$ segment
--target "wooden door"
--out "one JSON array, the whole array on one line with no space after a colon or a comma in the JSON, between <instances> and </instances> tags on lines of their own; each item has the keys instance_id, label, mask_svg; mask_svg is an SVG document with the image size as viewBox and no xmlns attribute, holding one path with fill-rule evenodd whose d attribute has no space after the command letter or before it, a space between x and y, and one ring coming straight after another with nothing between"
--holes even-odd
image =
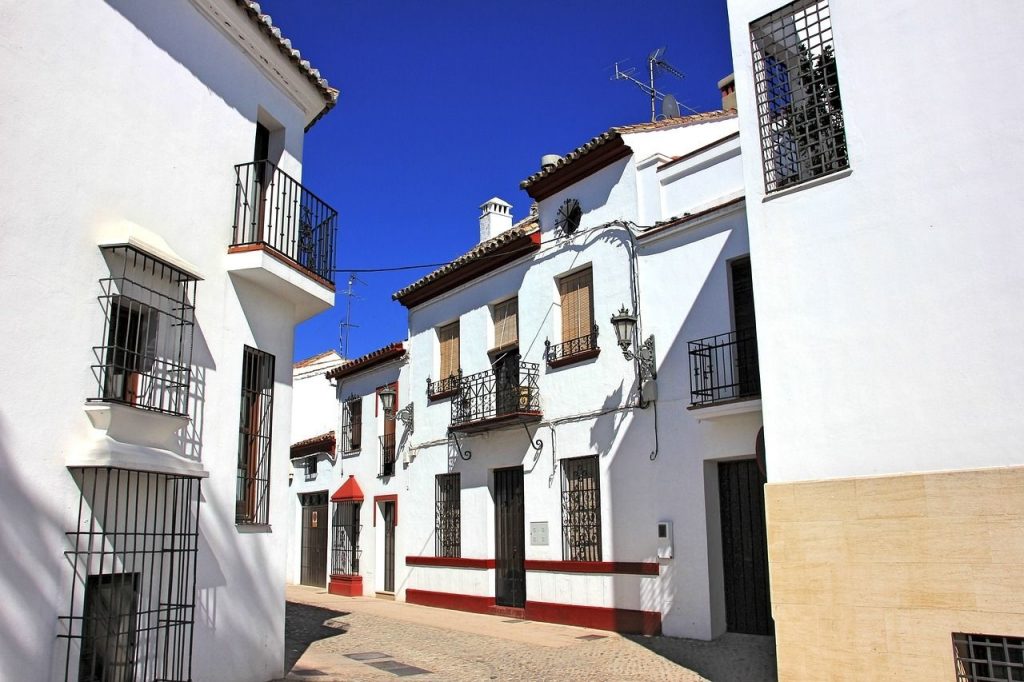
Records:
<instances>
[{"instance_id":1,"label":"wooden door","mask_svg":"<svg viewBox=\"0 0 1024 682\"><path fill-rule=\"evenodd\" d=\"M382 512L384 527L384 592L394 592L395 564L395 501L384 501L382 508Z\"/></svg>"},{"instance_id":2,"label":"wooden door","mask_svg":"<svg viewBox=\"0 0 1024 682\"><path fill-rule=\"evenodd\" d=\"M771 618L763 489L764 481L755 459L718 463L718 470L727 630L731 632L764 635L774 634L774 624Z\"/></svg>"},{"instance_id":3,"label":"wooden door","mask_svg":"<svg viewBox=\"0 0 1024 682\"><path fill-rule=\"evenodd\" d=\"M302 495L302 507L303 515L301 541L301 567L300 584L322 587L327 584L327 549L328 539L327 492Z\"/></svg>"},{"instance_id":4,"label":"wooden door","mask_svg":"<svg viewBox=\"0 0 1024 682\"><path fill-rule=\"evenodd\" d=\"M495 377L495 416L514 414L519 408L520 389L519 374L519 357L518 348L500 354L493 364L493 370Z\"/></svg>"},{"instance_id":5,"label":"wooden door","mask_svg":"<svg viewBox=\"0 0 1024 682\"><path fill-rule=\"evenodd\" d=\"M495 540L496 580L495 597L498 605L522 608L525 604L526 591L524 559L525 550L524 491L524 480L523 467L518 467L495 470Z\"/></svg>"}]
</instances>

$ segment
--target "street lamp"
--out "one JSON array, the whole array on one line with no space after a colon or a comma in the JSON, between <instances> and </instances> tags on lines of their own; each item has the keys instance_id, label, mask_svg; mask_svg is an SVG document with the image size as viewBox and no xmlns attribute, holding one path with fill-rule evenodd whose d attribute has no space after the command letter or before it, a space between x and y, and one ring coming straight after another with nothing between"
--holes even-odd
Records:
<instances>
[{"instance_id":1,"label":"street lamp","mask_svg":"<svg viewBox=\"0 0 1024 682\"><path fill-rule=\"evenodd\" d=\"M634 336L639 333L637 316L628 311L623 304L619 312L611 317L617 341L619 346L626 360L636 360L638 367L642 389L645 383L657 378L654 335L650 335L643 343L638 345L636 354L630 350Z\"/></svg>"},{"instance_id":2,"label":"street lamp","mask_svg":"<svg viewBox=\"0 0 1024 682\"><path fill-rule=\"evenodd\" d=\"M387 386L378 392L378 394L384 413L385 419L389 419L393 417L396 397L396 391L389 386Z\"/></svg>"}]
</instances>

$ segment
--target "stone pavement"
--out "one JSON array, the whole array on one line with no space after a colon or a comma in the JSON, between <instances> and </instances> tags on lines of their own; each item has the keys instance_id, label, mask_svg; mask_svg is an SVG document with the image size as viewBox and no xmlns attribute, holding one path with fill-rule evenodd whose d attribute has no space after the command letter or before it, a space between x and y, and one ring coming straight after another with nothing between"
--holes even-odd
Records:
<instances>
[{"instance_id":1,"label":"stone pavement","mask_svg":"<svg viewBox=\"0 0 1024 682\"><path fill-rule=\"evenodd\" d=\"M286 665L288 682L328 682L355 680L384 680L405 677L417 680L492 680L627 681L654 680L732 682L774 681L774 644L771 639L730 635L712 643L661 637L627 637L604 631L446 610L367 597L348 598L330 595L320 588L287 586ZM687 661L686 668L675 661Z\"/></svg>"}]
</instances>

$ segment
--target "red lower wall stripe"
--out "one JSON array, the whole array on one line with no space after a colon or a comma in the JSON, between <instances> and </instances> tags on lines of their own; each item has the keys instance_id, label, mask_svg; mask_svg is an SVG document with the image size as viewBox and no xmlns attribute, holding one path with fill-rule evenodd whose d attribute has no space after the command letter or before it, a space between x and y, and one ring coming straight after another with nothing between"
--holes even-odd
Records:
<instances>
[{"instance_id":1,"label":"red lower wall stripe","mask_svg":"<svg viewBox=\"0 0 1024 682\"><path fill-rule=\"evenodd\" d=\"M601 574L630 574L652 576L659 576L660 564L652 562L594 562L547 560L525 560L525 570L532 571ZM420 566L487 569L495 568L495 559L487 559L417 556L406 556L406 564L410 566Z\"/></svg>"}]
</instances>

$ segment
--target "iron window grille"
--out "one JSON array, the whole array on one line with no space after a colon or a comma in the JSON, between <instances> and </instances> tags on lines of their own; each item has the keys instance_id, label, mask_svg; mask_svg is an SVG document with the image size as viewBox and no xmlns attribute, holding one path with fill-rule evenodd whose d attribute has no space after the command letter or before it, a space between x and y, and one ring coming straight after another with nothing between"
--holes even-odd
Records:
<instances>
[{"instance_id":1,"label":"iron window grille","mask_svg":"<svg viewBox=\"0 0 1024 682\"><path fill-rule=\"evenodd\" d=\"M119 403L154 411L177 415L188 415L196 278L133 247L121 245L102 248L111 270L111 276L100 280L101 293L98 299L105 315L101 343L93 348L95 361L92 370L98 386L97 395L87 400Z\"/></svg>"},{"instance_id":2,"label":"iron window grille","mask_svg":"<svg viewBox=\"0 0 1024 682\"><path fill-rule=\"evenodd\" d=\"M750 27L756 96L765 184L768 193L811 180L849 167L849 161L828 0L797 0L751 23Z\"/></svg>"},{"instance_id":3,"label":"iron window grille","mask_svg":"<svg viewBox=\"0 0 1024 682\"><path fill-rule=\"evenodd\" d=\"M386 477L395 475L396 453L396 442L395 433L386 433L379 437L381 458L380 477Z\"/></svg>"},{"instance_id":4,"label":"iron window grille","mask_svg":"<svg viewBox=\"0 0 1024 682\"><path fill-rule=\"evenodd\" d=\"M65 534L68 546L64 552L70 572L70 601L66 614L59 617L59 638L65 641L64 682L191 681L195 608L200 478L105 467L70 469L80 489L77 521Z\"/></svg>"},{"instance_id":5,"label":"iron window grille","mask_svg":"<svg viewBox=\"0 0 1024 682\"><path fill-rule=\"evenodd\" d=\"M598 335L598 325L593 325L591 332L586 335L557 344L552 344L546 339L545 344L545 358L549 366L557 366L580 356L590 356L594 352L599 350L597 343Z\"/></svg>"},{"instance_id":6,"label":"iron window grille","mask_svg":"<svg viewBox=\"0 0 1024 682\"><path fill-rule=\"evenodd\" d=\"M759 363L756 329L742 329L736 331L695 340L688 342L690 365L691 404L698 407L736 400L752 399L760 396Z\"/></svg>"},{"instance_id":7,"label":"iron window grille","mask_svg":"<svg viewBox=\"0 0 1024 682\"><path fill-rule=\"evenodd\" d=\"M435 478L435 556L456 558L461 557L461 496L460 474L456 472L448 474L438 474Z\"/></svg>"},{"instance_id":8,"label":"iron window grille","mask_svg":"<svg viewBox=\"0 0 1024 682\"><path fill-rule=\"evenodd\" d=\"M350 397L344 404L343 412L342 441L344 452L352 452L360 450L361 446L362 422L362 399L359 397Z\"/></svg>"},{"instance_id":9,"label":"iron window grille","mask_svg":"<svg viewBox=\"0 0 1024 682\"><path fill-rule=\"evenodd\" d=\"M304 481L310 481L317 479L317 457L313 455L305 458L303 461Z\"/></svg>"},{"instance_id":10,"label":"iron window grille","mask_svg":"<svg viewBox=\"0 0 1024 682\"><path fill-rule=\"evenodd\" d=\"M486 420L524 414L540 415L540 404L538 378L539 374L539 364L519 361L517 353L511 362L496 362L493 369L461 377L458 394L451 401L451 426L456 427Z\"/></svg>"},{"instance_id":11,"label":"iron window grille","mask_svg":"<svg viewBox=\"0 0 1024 682\"><path fill-rule=\"evenodd\" d=\"M602 554L601 545L600 480L598 456L587 456L561 460L563 559L569 561L601 561Z\"/></svg>"},{"instance_id":12,"label":"iron window grille","mask_svg":"<svg viewBox=\"0 0 1024 682\"><path fill-rule=\"evenodd\" d=\"M1017 682L1024 681L1024 638L1003 636L956 633L952 635L955 662L956 682Z\"/></svg>"},{"instance_id":13,"label":"iron window grille","mask_svg":"<svg viewBox=\"0 0 1024 682\"><path fill-rule=\"evenodd\" d=\"M437 400L454 395L458 392L462 374L460 370L446 378L436 381L432 381L428 376L427 381L427 397L431 400Z\"/></svg>"},{"instance_id":14,"label":"iron window grille","mask_svg":"<svg viewBox=\"0 0 1024 682\"><path fill-rule=\"evenodd\" d=\"M236 193L232 245L266 244L310 272L332 284L337 226L337 211L268 160L235 165L236 179Z\"/></svg>"},{"instance_id":15,"label":"iron window grille","mask_svg":"<svg viewBox=\"0 0 1024 682\"><path fill-rule=\"evenodd\" d=\"M243 355L243 369L241 387L241 399L236 494L236 524L265 525L269 523L269 499L275 359L273 355L245 345Z\"/></svg>"},{"instance_id":16,"label":"iron window grille","mask_svg":"<svg viewBox=\"0 0 1024 682\"><path fill-rule=\"evenodd\" d=\"M333 575L358 575L360 554L359 543L359 535L361 527L359 523L360 503L356 502L335 502L332 541L332 555L331 570Z\"/></svg>"}]
</instances>

